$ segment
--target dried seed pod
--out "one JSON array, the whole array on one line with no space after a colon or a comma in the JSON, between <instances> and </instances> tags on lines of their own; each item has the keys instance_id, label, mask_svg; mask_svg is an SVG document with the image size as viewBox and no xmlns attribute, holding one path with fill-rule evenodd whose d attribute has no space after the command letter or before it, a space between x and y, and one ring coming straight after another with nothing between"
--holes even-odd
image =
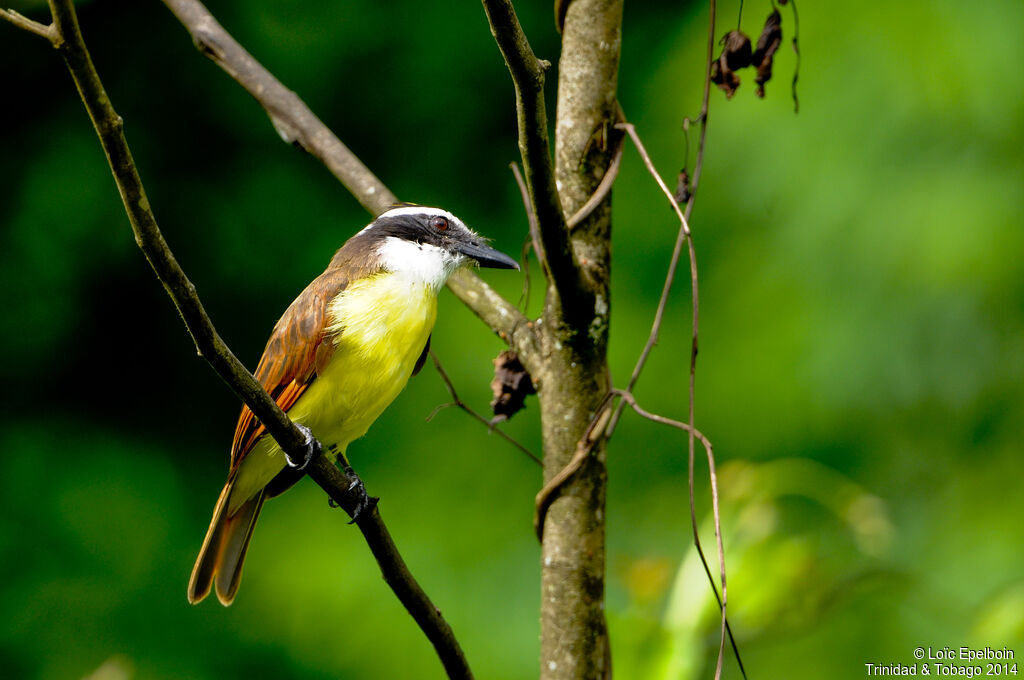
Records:
<instances>
[{"instance_id":1,"label":"dried seed pod","mask_svg":"<svg viewBox=\"0 0 1024 680\"><path fill-rule=\"evenodd\" d=\"M782 42L781 15L777 10L773 10L766 20L765 24L752 57L752 62L757 70L756 83L758 84L757 95L763 98L765 94L764 85L772 76L773 57Z\"/></svg>"},{"instance_id":2,"label":"dried seed pod","mask_svg":"<svg viewBox=\"0 0 1024 680\"><path fill-rule=\"evenodd\" d=\"M678 175L676 191L674 195L674 200L681 206L687 203L691 196L690 178L686 169L682 169Z\"/></svg>"}]
</instances>

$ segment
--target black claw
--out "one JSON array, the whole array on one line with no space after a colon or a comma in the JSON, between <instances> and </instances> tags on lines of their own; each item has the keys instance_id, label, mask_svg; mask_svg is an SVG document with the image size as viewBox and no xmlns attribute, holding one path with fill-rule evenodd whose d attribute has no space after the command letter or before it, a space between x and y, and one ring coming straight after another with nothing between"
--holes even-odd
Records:
<instances>
[{"instance_id":1,"label":"black claw","mask_svg":"<svg viewBox=\"0 0 1024 680\"><path fill-rule=\"evenodd\" d=\"M374 497L366 495L364 501L357 505L353 513L352 518L348 524L355 524L362 518L370 513L375 509L379 501L379 497Z\"/></svg>"},{"instance_id":2,"label":"black claw","mask_svg":"<svg viewBox=\"0 0 1024 680\"><path fill-rule=\"evenodd\" d=\"M345 472L354 479L349 486L349 491L355 491L359 498L351 516L352 518L348 524L355 524L366 514L372 512L378 504L379 498L368 495L361 479L350 468Z\"/></svg>"},{"instance_id":3,"label":"black claw","mask_svg":"<svg viewBox=\"0 0 1024 680\"><path fill-rule=\"evenodd\" d=\"M303 460L296 462L285 452L286 461L288 466L301 472L305 470L308 466L321 452L320 444L308 428L296 422L296 426L305 436L305 445L306 449L303 455Z\"/></svg>"}]
</instances>

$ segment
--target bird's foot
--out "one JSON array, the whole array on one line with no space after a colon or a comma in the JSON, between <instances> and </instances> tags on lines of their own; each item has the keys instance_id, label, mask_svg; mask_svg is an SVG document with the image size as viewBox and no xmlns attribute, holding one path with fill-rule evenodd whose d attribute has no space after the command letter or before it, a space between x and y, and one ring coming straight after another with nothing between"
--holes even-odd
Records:
<instances>
[{"instance_id":1,"label":"bird's foot","mask_svg":"<svg viewBox=\"0 0 1024 680\"><path fill-rule=\"evenodd\" d=\"M285 452L286 461L288 466L295 469L300 472L305 470L314 459L321 454L321 448L319 443L312 433L310 429L298 423L295 423L296 427L305 435L305 451L301 460L294 460Z\"/></svg>"},{"instance_id":2,"label":"bird's foot","mask_svg":"<svg viewBox=\"0 0 1024 680\"><path fill-rule=\"evenodd\" d=\"M345 473L353 480L349 485L348 490L356 494L358 498L354 509L351 515L352 518L349 524L355 524L366 515L373 512L378 503L379 498L370 496L366 491L362 481L352 468L346 466Z\"/></svg>"}]
</instances>

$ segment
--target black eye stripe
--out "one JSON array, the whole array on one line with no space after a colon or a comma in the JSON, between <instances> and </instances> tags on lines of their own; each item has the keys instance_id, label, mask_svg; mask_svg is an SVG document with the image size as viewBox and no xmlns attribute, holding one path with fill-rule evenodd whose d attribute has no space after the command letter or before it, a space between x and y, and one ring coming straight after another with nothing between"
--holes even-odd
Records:
<instances>
[{"instance_id":1,"label":"black eye stripe","mask_svg":"<svg viewBox=\"0 0 1024 680\"><path fill-rule=\"evenodd\" d=\"M378 218L371 228L365 231L364 237L375 241L389 237L395 237L412 243L447 248L449 244L462 238L463 230L459 221L448 216L429 213L383 216Z\"/></svg>"}]
</instances>

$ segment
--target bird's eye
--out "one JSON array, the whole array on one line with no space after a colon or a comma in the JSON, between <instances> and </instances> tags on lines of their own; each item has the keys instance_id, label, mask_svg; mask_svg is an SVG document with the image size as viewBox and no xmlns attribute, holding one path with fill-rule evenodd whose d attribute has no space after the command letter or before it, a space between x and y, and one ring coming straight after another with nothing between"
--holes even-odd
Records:
<instances>
[{"instance_id":1,"label":"bird's eye","mask_svg":"<svg viewBox=\"0 0 1024 680\"><path fill-rule=\"evenodd\" d=\"M431 225L435 230L443 232L449 228L449 223L448 219L442 216L434 216L431 221Z\"/></svg>"}]
</instances>

